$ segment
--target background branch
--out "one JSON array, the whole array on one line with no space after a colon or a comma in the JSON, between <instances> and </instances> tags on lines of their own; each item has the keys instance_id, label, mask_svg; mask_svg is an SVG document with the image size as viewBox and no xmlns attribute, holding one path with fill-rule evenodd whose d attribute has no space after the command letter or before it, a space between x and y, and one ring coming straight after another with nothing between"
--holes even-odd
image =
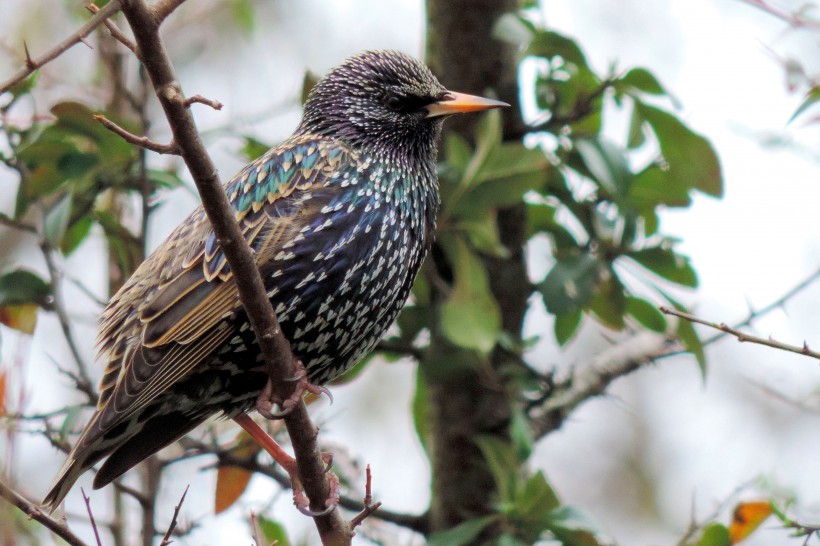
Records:
<instances>
[{"instance_id":1,"label":"background branch","mask_svg":"<svg viewBox=\"0 0 820 546\"><path fill-rule=\"evenodd\" d=\"M71 35L39 57L35 58L30 57L26 46L26 65L10 78L0 85L0 95L29 76L36 70L56 58L75 45L82 42L90 33L107 19L120 10L120 0L112 0L102 8L90 19L75 32Z\"/></svg>"},{"instance_id":2,"label":"background branch","mask_svg":"<svg viewBox=\"0 0 820 546\"><path fill-rule=\"evenodd\" d=\"M57 521L44 512L35 504L29 501L19 493L13 489L2 480L0 480L0 496L19 509L28 516L44 526L64 540L71 546L88 546L84 542L71 531L64 522Z\"/></svg>"}]
</instances>

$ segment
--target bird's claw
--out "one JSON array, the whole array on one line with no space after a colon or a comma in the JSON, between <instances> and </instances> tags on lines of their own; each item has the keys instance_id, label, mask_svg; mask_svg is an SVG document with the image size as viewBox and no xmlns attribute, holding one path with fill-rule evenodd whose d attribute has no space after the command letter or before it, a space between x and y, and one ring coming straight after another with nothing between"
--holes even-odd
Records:
<instances>
[{"instance_id":1,"label":"bird's claw","mask_svg":"<svg viewBox=\"0 0 820 546\"><path fill-rule=\"evenodd\" d=\"M297 374L284 380L291 382L297 382L294 392L287 399L280 403L275 404L273 400L273 388L270 379L268 381L257 399L256 408L260 415L268 419L275 420L281 419L290 413L293 409L301 400L306 391L317 396L326 395L332 404L334 400L333 395L327 387L322 386L311 383L307 378L307 373L303 363L297 358L295 362L297 370ZM276 404L280 408L277 412L273 409Z\"/></svg>"},{"instance_id":2,"label":"bird's claw","mask_svg":"<svg viewBox=\"0 0 820 546\"><path fill-rule=\"evenodd\" d=\"M340 500L339 481L338 477L334 474L326 471L327 473L328 484L330 489L328 498L325 500L326 508L320 511L314 511L310 509L309 500L301 488L294 488L294 503L299 512L309 517L320 517L330 514L338 505ZM329 455L332 463L332 455L323 453L322 455L326 462L325 455Z\"/></svg>"}]
</instances>

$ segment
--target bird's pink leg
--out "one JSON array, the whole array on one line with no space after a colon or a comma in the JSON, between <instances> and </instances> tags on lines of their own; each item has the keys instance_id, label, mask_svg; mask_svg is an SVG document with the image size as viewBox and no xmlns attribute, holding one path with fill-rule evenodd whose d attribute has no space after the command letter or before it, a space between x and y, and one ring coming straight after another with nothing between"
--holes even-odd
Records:
<instances>
[{"instance_id":1,"label":"bird's pink leg","mask_svg":"<svg viewBox=\"0 0 820 546\"><path fill-rule=\"evenodd\" d=\"M332 454L321 453L323 460L327 465L326 469L330 491L329 498L325 501L326 509L320 512L314 512L309 509L309 500L304 492L301 481L296 460L283 450L279 444L254 421L248 415L243 413L233 418L235 422L241 426L287 473L290 478L294 494L294 503L298 510L309 517L322 516L328 514L339 504L339 479L328 470L332 464Z\"/></svg>"}]
</instances>

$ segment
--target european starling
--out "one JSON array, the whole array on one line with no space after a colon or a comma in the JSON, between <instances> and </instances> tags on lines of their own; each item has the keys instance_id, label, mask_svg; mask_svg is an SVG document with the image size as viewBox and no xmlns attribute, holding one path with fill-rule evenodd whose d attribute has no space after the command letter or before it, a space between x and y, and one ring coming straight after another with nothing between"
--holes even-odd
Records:
<instances>
[{"instance_id":1,"label":"european starling","mask_svg":"<svg viewBox=\"0 0 820 546\"><path fill-rule=\"evenodd\" d=\"M502 102L447 91L424 64L400 52L371 50L352 57L319 81L309 95L302 120L294 135L244 168L225 187L248 243L252 246L271 302L296 358L303 362L309 382L320 386L348 370L372 349L404 305L422 261L431 245L439 203L435 158L443 120L447 115L505 106ZM253 409L269 378L227 264L203 210L200 206L147 258L106 306L98 339L99 357L107 363L99 385L99 404L43 503L53 511L82 473L106 456L94 479L94 488L102 487L215 414L238 420Z\"/></svg>"}]
</instances>

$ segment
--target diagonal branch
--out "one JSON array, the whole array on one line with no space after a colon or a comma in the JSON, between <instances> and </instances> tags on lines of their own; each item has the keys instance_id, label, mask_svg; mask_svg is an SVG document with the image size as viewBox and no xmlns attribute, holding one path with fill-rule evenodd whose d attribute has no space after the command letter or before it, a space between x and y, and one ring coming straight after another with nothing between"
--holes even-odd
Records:
<instances>
[{"instance_id":1,"label":"diagonal branch","mask_svg":"<svg viewBox=\"0 0 820 546\"><path fill-rule=\"evenodd\" d=\"M54 519L44 512L35 504L28 500L1 480L0 481L0 496L19 509L28 516L44 526L60 537L72 546L87 546L85 542L78 537L69 529L65 523Z\"/></svg>"},{"instance_id":2,"label":"diagonal branch","mask_svg":"<svg viewBox=\"0 0 820 546\"><path fill-rule=\"evenodd\" d=\"M85 38L96 28L103 23L110 17L120 10L120 0L111 0L83 25L71 35L39 57L33 59L29 54L27 46L25 47L26 55L25 66L10 78L0 85L0 95L32 74L36 70L59 56L78 43L85 43Z\"/></svg>"},{"instance_id":3,"label":"diagonal branch","mask_svg":"<svg viewBox=\"0 0 820 546\"><path fill-rule=\"evenodd\" d=\"M531 425L534 437L538 439L561 427L568 415L579 406L591 398L603 394L613 381L638 369L671 351L678 349L678 343L664 335L647 332L642 332L596 355L591 363L572 371L570 377L558 382L544 403L530 410Z\"/></svg>"},{"instance_id":4,"label":"diagonal branch","mask_svg":"<svg viewBox=\"0 0 820 546\"><path fill-rule=\"evenodd\" d=\"M815 359L820 359L820 353L811 350L805 340L801 346L791 345L769 338L762 338L745 333L724 323L717 323L699 318L691 314L665 307L660 307L660 311L665 314L676 316L687 321L707 326L733 336L740 342L747 342L766 346L811 357Z\"/></svg>"},{"instance_id":5,"label":"diagonal branch","mask_svg":"<svg viewBox=\"0 0 820 546\"><path fill-rule=\"evenodd\" d=\"M241 300L257 338L258 344L267 364L270 377L277 395L284 400L292 394L295 383L282 380L295 374L295 368L289 343L284 337L269 301L251 249L245 242L219 178L217 171L202 142L185 98L159 34L160 17L142 0L122 0L122 10L133 32L140 56L171 127L174 139L202 197L203 205L225 256L231 268ZM317 511L323 510L330 492L324 466L316 440L316 428L310 420L304 403L300 401L284 419L293 445L299 470L305 490L311 500L311 508ZM324 544L350 544L352 533L349 525L335 509L329 515L313 518ZM181 2L167 1L159 5L175 7Z\"/></svg>"}]
</instances>

